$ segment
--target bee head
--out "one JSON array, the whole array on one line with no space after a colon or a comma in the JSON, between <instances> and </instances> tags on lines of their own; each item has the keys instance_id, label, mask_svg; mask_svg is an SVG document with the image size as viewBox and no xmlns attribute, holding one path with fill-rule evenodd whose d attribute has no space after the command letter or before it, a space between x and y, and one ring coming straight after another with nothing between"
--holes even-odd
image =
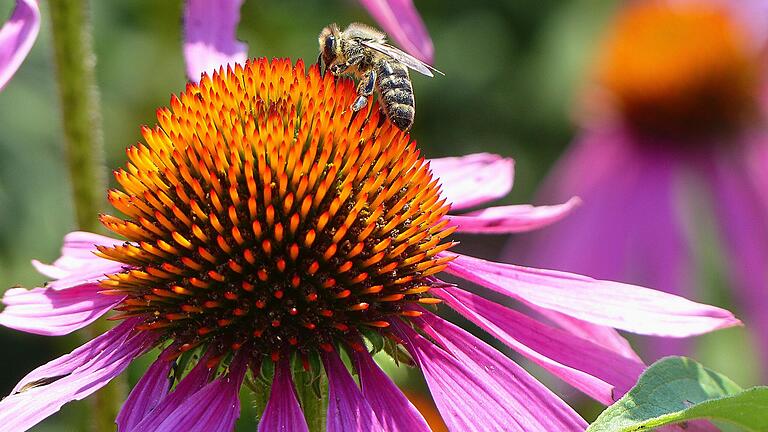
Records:
<instances>
[{"instance_id":1,"label":"bee head","mask_svg":"<svg viewBox=\"0 0 768 432\"><path fill-rule=\"evenodd\" d=\"M318 58L318 64L322 60L326 68L332 64L336 60L340 53L341 48L339 43L340 37L340 32L338 26L334 23L324 28L318 37L320 54Z\"/></svg>"}]
</instances>

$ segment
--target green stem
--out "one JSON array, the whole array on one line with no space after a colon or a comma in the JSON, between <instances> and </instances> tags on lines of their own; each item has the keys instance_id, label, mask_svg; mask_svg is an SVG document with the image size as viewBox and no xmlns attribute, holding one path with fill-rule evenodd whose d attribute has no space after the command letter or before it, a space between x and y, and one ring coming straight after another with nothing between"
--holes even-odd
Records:
<instances>
[{"instance_id":1,"label":"green stem","mask_svg":"<svg viewBox=\"0 0 768 432\"><path fill-rule=\"evenodd\" d=\"M105 181L100 111L98 92L95 81L95 56L92 45L91 30L87 0L49 0L53 41L53 46L62 111L64 133L77 225L79 229L90 230L100 230L97 215L102 208Z\"/></svg>"},{"instance_id":2,"label":"green stem","mask_svg":"<svg viewBox=\"0 0 768 432\"><path fill-rule=\"evenodd\" d=\"M79 230L100 231L97 216L104 203L105 175L99 97L95 79L95 58L91 35L92 30L87 0L49 0L51 18L52 40L59 89L66 154L73 194L73 201L77 226ZM115 430L114 421L126 393L125 381L118 378L96 394L92 401L91 430L100 432ZM89 327L84 336L90 339L112 327L102 320Z\"/></svg>"},{"instance_id":3,"label":"green stem","mask_svg":"<svg viewBox=\"0 0 768 432\"><path fill-rule=\"evenodd\" d=\"M294 377L295 385L300 402L303 409L309 432L325 432L326 428L326 415L328 403L328 384L326 376L322 372L315 374L307 373L299 367L294 369Z\"/></svg>"}]
</instances>

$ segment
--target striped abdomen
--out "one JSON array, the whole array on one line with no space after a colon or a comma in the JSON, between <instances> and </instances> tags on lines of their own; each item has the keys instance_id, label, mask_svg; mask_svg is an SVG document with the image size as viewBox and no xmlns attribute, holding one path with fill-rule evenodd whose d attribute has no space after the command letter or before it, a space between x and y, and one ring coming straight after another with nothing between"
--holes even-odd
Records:
<instances>
[{"instance_id":1,"label":"striped abdomen","mask_svg":"<svg viewBox=\"0 0 768 432\"><path fill-rule=\"evenodd\" d=\"M402 130L408 130L412 126L414 118L415 108L414 96L412 86L406 66L390 58L382 57L375 62L376 74L377 72L376 86L380 96L380 100L383 111L392 122Z\"/></svg>"}]
</instances>

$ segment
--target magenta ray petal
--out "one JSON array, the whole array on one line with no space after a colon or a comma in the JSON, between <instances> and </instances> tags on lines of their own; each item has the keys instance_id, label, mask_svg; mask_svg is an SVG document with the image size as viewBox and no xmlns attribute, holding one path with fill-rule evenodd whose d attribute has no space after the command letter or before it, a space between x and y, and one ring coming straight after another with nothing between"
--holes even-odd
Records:
<instances>
[{"instance_id":1,"label":"magenta ray petal","mask_svg":"<svg viewBox=\"0 0 768 432\"><path fill-rule=\"evenodd\" d=\"M731 313L723 309L690 301L682 297L637 286L617 282L597 280L576 274L497 263L457 254L449 254L457 257L446 267L446 272L524 302L543 308L556 311L591 323L608 326L640 334L674 337L686 337L741 324Z\"/></svg>"},{"instance_id":2,"label":"magenta ray petal","mask_svg":"<svg viewBox=\"0 0 768 432\"><path fill-rule=\"evenodd\" d=\"M375 362L368 352L353 352L352 356L358 372L363 395L375 412L384 429L389 432L431 432L428 424L421 414L409 400Z\"/></svg>"},{"instance_id":3,"label":"magenta ray petal","mask_svg":"<svg viewBox=\"0 0 768 432\"><path fill-rule=\"evenodd\" d=\"M642 359L638 355L632 348L628 341L623 337L613 328L589 323L554 311L533 306L535 310L564 330L582 339L584 339L608 349L628 359L642 363Z\"/></svg>"},{"instance_id":4,"label":"magenta ray petal","mask_svg":"<svg viewBox=\"0 0 768 432\"><path fill-rule=\"evenodd\" d=\"M31 49L39 32L40 22L40 14L37 0L17 0L15 8L9 20L0 29L0 90L2 90L16 72Z\"/></svg>"},{"instance_id":5,"label":"magenta ray petal","mask_svg":"<svg viewBox=\"0 0 768 432\"><path fill-rule=\"evenodd\" d=\"M308 431L308 427L298 400L292 379L290 366L287 360L279 363L275 369L275 374L272 385L269 400L259 423L258 432L264 432L282 431L303 432Z\"/></svg>"},{"instance_id":6,"label":"magenta ray petal","mask_svg":"<svg viewBox=\"0 0 768 432\"><path fill-rule=\"evenodd\" d=\"M247 361L241 354L233 360L228 373L207 384L198 391L186 399L171 413L164 420L156 429L136 429L144 432L230 432L234 430L235 423L240 413L239 391L247 369Z\"/></svg>"},{"instance_id":7,"label":"magenta ray petal","mask_svg":"<svg viewBox=\"0 0 768 432\"><path fill-rule=\"evenodd\" d=\"M412 0L360 0L361 4L366 8L387 34L398 43L401 48L415 57L429 64L433 61L434 47L424 24Z\"/></svg>"},{"instance_id":8,"label":"magenta ray petal","mask_svg":"<svg viewBox=\"0 0 768 432\"><path fill-rule=\"evenodd\" d=\"M434 400L446 424L451 431L481 432L494 430L529 432L546 431L583 431L587 424L566 404L529 374L501 353L465 331L427 312L419 321L424 331L445 347L445 351L407 326L399 323L393 323L396 332L403 338L406 347L419 365L426 379Z\"/></svg>"},{"instance_id":9,"label":"magenta ray petal","mask_svg":"<svg viewBox=\"0 0 768 432\"><path fill-rule=\"evenodd\" d=\"M485 234L497 234L526 232L543 227L558 221L569 214L582 201L575 197L563 204L547 206L515 205L492 207L461 215L448 215L444 217L449 221L448 226L457 226L457 232Z\"/></svg>"},{"instance_id":10,"label":"magenta ray petal","mask_svg":"<svg viewBox=\"0 0 768 432\"><path fill-rule=\"evenodd\" d=\"M236 34L237 28L240 18L240 10L243 0L187 0L184 15L184 53L187 66L187 75L190 80L197 82L203 72L211 73L221 66L233 65L237 63L244 63L247 58L247 44L237 41Z\"/></svg>"},{"instance_id":11,"label":"magenta ray petal","mask_svg":"<svg viewBox=\"0 0 768 432\"><path fill-rule=\"evenodd\" d=\"M105 333L72 352L37 369L26 376L17 386L12 393L0 402L0 432L21 432L27 430L60 409L64 404L73 400L80 400L98 390L123 371L131 361L149 349L158 337L150 332L137 332L132 329L136 321L128 321Z\"/></svg>"},{"instance_id":12,"label":"magenta ray petal","mask_svg":"<svg viewBox=\"0 0 768 432\"><path fill-rule=\"evenodd\" d=\"M192 397L204 387L209 381L215 371L205 365L210 357L210 353L202 357L195 366L176 386L171 392L164 395L160 394L160 401L140 422L134 426L119 430L119 432L134 432L157 431L161 424L170 416L188 399Z\"/></svg>"},{"instance_id":13,"label":"magenta ray petal","mask_svg":"<svg viewBox=\"0 0 768 432\"><path fill-rule=\"evenodd\" d=\"M124 264L98 257L93 253L97 251L96 246L104 246L109 247L122 244L125 242L108 237L86 232L71 232L65 236L60 258L52 264L44 264L36 260L31 261L40 273L57 280L49 283L47 287L58 290L69 288L80 284L94 282L104 278L106 274L119 272L123 270Z\"/></svg>"},{"instance_id":14,"label":"magenta ray petal","mask_svg":"<svg viewBox=\"0 0 768 432\"><path fill-rule=\"evenodd\" d=\"M167 394L170 389L171 383L169 375L174 363L173 361L163 357L169 352L177 347L171 344L147 370L132 390L122 407L116 419L118 431L123 432L134 428L153 410L157 407L160 402Z\"/></svg>"},{"instance_id":15,"label":"magenta ray petal","mask_svg":"<svg viewBox=\"0 0 768 432\"><path fill-rule=\"evenodd\" d=\"M744 166L748 161L734 161L724 155L707 168L708 179L714 195L721 237L726 247L729 273L737 299L741 304L746 313L748 328L752 326L763 364L768 361L768 295L768 270L765 264L768 260L768 244L765 240L768 236L768 231L765 226L768 213L761 203L760 194L764 192L768 185L749 177L750 173ZM768 369L763 368L763 374L768 380Z\"/></svg>"},{"instance_id":16,"label":"magenta ray petal","mask_svg":"<svg viewBox=\"0 0 768 432\"><path fill-rule=\"evenodd\" d=\"M489 153L477 153L464 156L432 159L429 161L432 172L438 178L442 188L443 194L451 205L452 210L459 210L468 208L498 199L509 193L513 186L514 170L514 160Z\"/></svg>"},{"instance_id":17,"label":"magenta ray petal","mask_svg":"<svg viewBox=\"0 0 768 432\"><path fill-rule=\"evenodd\" d=\"M521 313L457 288L446 287L431 291L443 300L449 306L496 338L550 372L604 404L611 404L632 387L645 367L643 363L624 357L601 346L569 334L562 330L545 325Z\"/></svg>"},{"instance_id":18,"label":"magenta ray petal","mask_svg":"<svg viewBox=\"0 0 768 432\"><path fill-rule=\"evenodd\" d=\"M122 300L121 296L110 296L98 293L103 289L97 284L84 284L65 290L58 291L50 288L37 288L29 290L22 288L7 289L2 299L5 308L0 315L0 325L30 333L51 336L64 335L82 328L96 320Z\"/></svg>"},{"instance_id":19,"label":"magenta ray petal","mask_svg":"<svg viewBox=\"0 0 768 432\"><path fill-rule=\"evenodd\" d=\"M376 415L336 352L330 353L324 353L322 357L329 383L329 402L327 414L327 432L385 432L380 424Z\"/></svg>"}]
</instances>

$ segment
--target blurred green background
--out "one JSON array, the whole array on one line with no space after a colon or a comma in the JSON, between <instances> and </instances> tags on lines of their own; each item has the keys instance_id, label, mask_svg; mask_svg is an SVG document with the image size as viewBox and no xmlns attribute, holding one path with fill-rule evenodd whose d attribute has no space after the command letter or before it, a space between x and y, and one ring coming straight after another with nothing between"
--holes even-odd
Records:
<instances>
[{"instance_id":1,"label":"blurred green background","mask_svg":"<svg viewBox=\"0 0 768 432\"><path fill-rule=\"evenodd\" d=\"M435 65L447 75L432 80L418 75L413 78L417 101L416 121L412 133L429 158L483 151L512 156L517 160L515 190L504 202L529 203L538 183L574 135L574 101L586 79L598 37L616 5L614 0L486 0L482 1L434 0L416 2L435 44ZM50 261L57 257L63 235L74 228L69 186L65 171L59 109L53 71L46 3L42 2L43 22L40 37L23 67L0 95L0 291L12 286L34 287L45 281L28 263L33 258ZM114 169L124 163L124 149L140 139L139 126L154 123L155 108L168 102L170 94L182 90L185 82L181 42L182 1L135 0L128 2L92 1L98 83L103 107L103 125L108 169ZM323 26L335 21L343 26L353 21L375 24L356 1L248 0L244 6L238 36L250 45L250 56L305 58L310 63L317 57L317 35ZM77 337L45 338L0 328L0 394L6 394L19 378L36 366L68 351L79 343ZM757 383L754 365L747 365L742 353L751 351L740 328L701 338L699 360L710 367L727 373L743 386ZM84 431L87 404L74 403L33 430L42 431ZM471 252L491 258L497 256L506 239L483 237ZM703 278L714 299L723 298L722 279L714 271ZM11 0L0 0L0 17L6 18L12 6ZM256 430L249 422L254 413L243 412L242 430ZM578 403L588 420L595 416L595 406ZM144 366L135 364L128 373L133 381L141 374ZM398 371L398 378L419 384L413 373ZM551 384L536 368L528 368ZM553 388L562 395L565 389L555 384ZM735 353L739 353L739 363L732 360Z\"/></svg>"}]
</instances>

